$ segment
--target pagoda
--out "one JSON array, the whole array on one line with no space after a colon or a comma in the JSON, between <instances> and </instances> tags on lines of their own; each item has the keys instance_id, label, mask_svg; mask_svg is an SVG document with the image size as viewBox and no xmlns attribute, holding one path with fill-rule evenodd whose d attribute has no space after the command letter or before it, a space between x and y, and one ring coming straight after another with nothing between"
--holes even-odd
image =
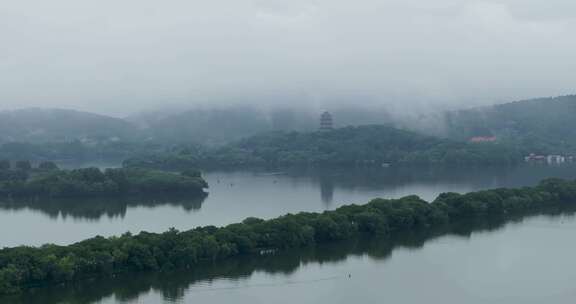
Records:
<instances>
[{"instance_id":1,"label":"pagoda","mask_svg":"<svg viewBox=\"0 0 576 304\"><path fill-rule=\"evenodd\" d=\"M328 131L333 130L333 120L332 116L329 112L325 111L327 112L322 113L320 117L320 126L319 130L322 131Z\"/></svg>"}]
</instances>

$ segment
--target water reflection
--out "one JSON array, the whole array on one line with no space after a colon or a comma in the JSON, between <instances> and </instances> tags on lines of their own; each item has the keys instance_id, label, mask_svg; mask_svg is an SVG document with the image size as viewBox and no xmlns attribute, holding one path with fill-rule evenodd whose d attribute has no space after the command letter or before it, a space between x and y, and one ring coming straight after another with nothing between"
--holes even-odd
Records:
<instances>
[{"instance_id":1,"label":"water reflection","mask_svg":"<svg viewBox=\"0 0 576 304\"><path fill-rule=\"evenodd\" d=\"M79 199L70 198L62 199L42 199L38 198L26 199L4 200L0 201L0 210L14 211L18 211L26 209L38 211L54 220L61 218L65 219L69 217L78 220L100 221L103 217L114 218L124 218L129 208L144 207L152 208L160 206L166 206L179 207L188 212L201 210L200 209L208 194L205 193L201 195L159 195L116 197L85 198Z\"/></svg>"},{"instance_id":2,"label":"water reflection","mask_svg":"<svg viewBox=\"0 0 576 304\"><path fill-rule=\"evenodd\" d=\"M333 202L334 198L334 189L335 191L334 178L331 176L327 176L325 175L320 177L320 190L321 200L324 205L326 209L330 208Z\"/></svg>"},{"instance_id":3,"label":"water reflection","mask_svg":"<svg viewBox=\"0 0 576 304\"><path fill-rule=\"evenodd\" d=\"M333 195L334 189L358 190L380 190L395 189L407 185L420 184L424 185L443 184L461 184L472 185L476 188L496 186L505 186L509 187L531 185L536 183L545 178L551 177L568 178L572 179L576 177L575 165L557 166L546 166L525 165L516 167L469 167L465 168L459 167L401 167L383 168L338 169L314 169L288 170L284 173L292 179L310 178L319 185L321 196L328 202Z\"/></svg>"},{"instance_id":4,"label":"water reflection","mask_svg":"<svg viewBox=\"0 0 576 304\"><path fill-rule=\"evenodd\" d=\"M438 167L410 167L363 169L295 169L271 173L241 171L229 172L206 172L206 177L210 184L215 197L219 198L221 194L243 200L251 201L257 195L269 195L266 204L275 204L281 201L281 197L295 195L294 191L305 187L312 192L319 193L321 205L313 206L307 205L299 210L285 209L287 204L277 204L278 212L277 216L287 212L308 211L317 211L323 209L331 209L345 203L364 203L371 198L380 197L397 197L413 194L417 194L427 200L433 200L440 192L451 191L463 192L496 187L515 187L533 185L545 177L576 178L576 171L573 166L552 167L548 166L522 166L513 168L460 168ZM207 197L165 196L141 196L117 198L73 199L45 199L0 201L0 211L20 211L29 210L38 211L53 220L60 218L69 218L96 221L106 218L123 220L131 208L164 206L181 207L186 211L199 211ZM306 202L313 200L303 193ZM247 214L243 216L261 216L257 214ZM214 222L218 225L223 223Z\"/></svg>"},{"instance_id":5,"label":"water reflection","mask_svg":"<svg viewBox=\"0 0 576 304\"><path fill-rule=\"evenodd\" d=\"M442 192L467 192L496 187L515 187L533 185L545 177L576 178L575 166L550 167L546 166L522 166L514 168L465 168L427 167L360 169L324 169L290 170L271 172L236 171L230 172L205 172L204 176L210 185L210 195L204 199L180 197L138 197L115 199L24 201L0 202L0 246L41 245L46 243L67 244L98 235L106 236L119 235L128 231L135 233L142 231L161 232L173 227L180 230L186 230L201 226L211 225L220 226L241 221L247 217L272 218L288 213L307 212L320 212L347 204L363 204L376 197L395 198L415 194L426 200L432 200Z\"/></svg>"},{"instance_id":6,"label":"water reflection","mask_svg":"<svg viewBox=\"0 0 576 304\"><path fill-rule=\"evenodd\" d=\"M94 303L106 300L115 303L133 302L142 303L157 303L157 300L143 301L143 298L150 298L152 294L159 295L165 301L171 303L179 303L191 295L206 292L224 292L228 289L240 289L252 286L241 283L258 273L288 276L300 269L314 265L334 266L344 262L351 257L368 257L375 261L387 261L396 249L403 248L410 251L421 249L425 243L441 236L449 235L465 239L470 238L473 233L484 232L494 232L511 223L519 224L523 222L523 218L497 218L499 219L468 221L434 230L422 230L398 235L392 239L376 238L366 238L283 252L277 255L261 256L248 256L221 261L217 263L198 266L194 270L168 273L125 275L109 279L99 279L67 286L35 289L22 295L0 298L0 303L29 304L73 303L84 304ZM565 221L569 216L573 222L574 210L557 210L547 214L548 218L557 220L561 215ZM213 288L212 284L220 280L234 283L224 288ZM340 279L344 279L348 275L343 273ZM291 281L293 285L300 282Z\"/></svg>"},{"instance_id":7,"label":"water reflection","mask_svg":"<svg viewBox=\"0 0 576 304\"><path fill-rule=\"evenodd\" d=\"M307 178L318 187L321 200L326 208L330 208L334 201L337 190L365 192L378 192L381 197L398 197L397 193L401 193L403 189L408 188L416 190L427 190L431 193L424 192L418 193L403 193L403 195L416 194L428 200L433 200L439 192L433 190L438 186L449 191L453 188L467 188L471 191L499 187L518 187L535 185L543 179L553 177L572 179L576 178L576 166L568 164L563 166L525 165L514 167L436 167L432 166L418 167L364 168L353 168L344 170L337 168L294 169L283 172L287 177L295 181Z\"/></svg>"}]
</instances>

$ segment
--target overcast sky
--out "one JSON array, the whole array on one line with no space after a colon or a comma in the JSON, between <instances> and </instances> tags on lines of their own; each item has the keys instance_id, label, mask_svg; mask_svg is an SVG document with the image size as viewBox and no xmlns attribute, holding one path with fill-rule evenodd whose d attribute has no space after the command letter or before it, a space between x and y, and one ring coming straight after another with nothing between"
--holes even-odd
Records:
<instances>
[{"instance_id":1,"label":"overcast sky","mask_svg":"<svg viewBox=\"0 0 576 304\"><path fill-rule=\"evenodd\" d=\"M572 0L294 0L106 0L91 1L71 0L0 0L0 109L34 106L57 106L121 115L130 112L162 105L249 102L270 105L289 102L328 107L333 103L360 101L369 104L387 104L402 108L476 105L530 97L572 94L576 75L576 1Z\"/></svg>"}]
</instances>

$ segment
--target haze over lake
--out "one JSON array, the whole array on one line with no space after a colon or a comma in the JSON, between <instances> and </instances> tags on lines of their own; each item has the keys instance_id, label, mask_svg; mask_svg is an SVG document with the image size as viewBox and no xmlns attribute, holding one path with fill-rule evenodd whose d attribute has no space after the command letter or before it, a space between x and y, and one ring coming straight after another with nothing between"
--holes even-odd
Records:
<instances>
[{"instance_id":1,"label":"haze over lake","mask_svg":"<svg viewBox=\"0 0 576 304\"><path fill-rule=\"evenodd\" d=\"M576 230L576 38L576 0L264 0L156 1L0 0L0 287L0 304L64 304L321 303L564 304L576 300L573 235Z\"/></svg>"}]
</instances>

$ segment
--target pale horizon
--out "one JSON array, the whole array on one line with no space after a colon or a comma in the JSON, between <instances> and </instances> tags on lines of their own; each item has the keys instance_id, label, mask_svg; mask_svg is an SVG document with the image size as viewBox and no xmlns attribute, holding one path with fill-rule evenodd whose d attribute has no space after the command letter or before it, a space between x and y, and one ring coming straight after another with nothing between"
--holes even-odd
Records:
<instances>
[{"instance_id":1,"label":"pale horizon","mask_svg":"<svg viewBox=\"0 0 576 304\"><path fill-rule=\"evenodd\" d=\"M69 0L42 1L25 0L17 2L5 0L0 9L0 35L4 39L0 52L0 110L31 107L58 107L118 116L165 107L184 107L246 104L267 107L288 104L322 108L343 104L360 104L413 109L463 108L525 99L572 94L576 70L572 65L576 44L572 36L576 28L576 3L565 0L550 0L544 7L536 1L516 0L444 0L428 3L412 0L364 1L360 4L341 0L300 0L176 1L160 4L154 0L103 1L85 3Z\"/></svg>"}]
</instances>

